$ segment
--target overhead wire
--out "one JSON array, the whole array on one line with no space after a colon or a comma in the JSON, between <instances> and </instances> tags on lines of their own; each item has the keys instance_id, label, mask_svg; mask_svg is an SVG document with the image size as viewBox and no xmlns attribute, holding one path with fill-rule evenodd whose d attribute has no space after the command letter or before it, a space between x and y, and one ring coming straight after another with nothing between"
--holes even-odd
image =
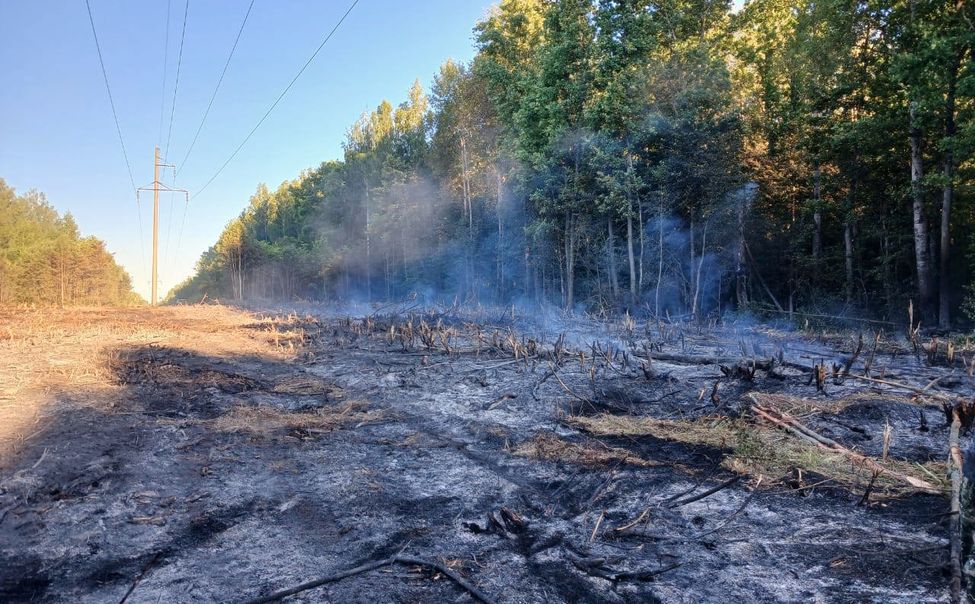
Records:
<instances>
[{"instance_id":1,"label":"overhead wire","mask_svg":"<svg viewBox=\"0 0 975 604\"><path fill-rule=\"evenodd\" d=\"M283 91L275 100L257 123L231 154L228 158L205 184L193 194L192 198L196 198L205 191L235 157L285 96L320 52L356 6L360 0L354 0L340 19L324 38L320 44Z\"/></svg>"},{"instance_id":2,"label":"overhead wire","mask_svg":"<svg viewBox=\"0 0 975 604\"><path fill-rule=\"evenodd\" d=\"M173 195L169 194L170 206L169 218L167 222L167 231L164 250L163 254L164 264L168 266L170 259L169 254L172 228L175 202ZM173 183L172 188L175 188L176 175L174 170L173 177Z\"/></svg>"},{"instance_id":3,"label":"overhead wire","mask_svg":"<svg viewBox=\"0 0 975 604\"><path fill-rule=\"evenodd\" d=\"M166 84L168 77L168 61L169 39L171 16L171 0L167 0L166 23L166 27L164 51L164 65L162 87L160 107L159 128L157 140L161 144L162 136L162 132L164 120L164 115L166 92Z\"/></svg>"},{"instance_id":4,"label":"overhead wire","mask_svg":"<svg viewBox=\"0 0 975 604\"><path fill-rule=\"evenodd\" d=\"M165 157L168 159L172 133L176 104L181 68L181 63L183 51L188 13L189 0L186 0L179 48L177 62L177 66L173 96L171 107L171 112L165 151Z\"/></svg>"},{"instance_id":5,"label":"overhead wire","mask_svg":"<svg viewBox=\"0 0 975 604\"><path fill-rule=\"evenodd\" d=\"M171 108L171 112L164 155L168 162L178 91L181 71L181 67L188 16L189 0L186 0L184 7L184 13L180 37L180 42L177 59L177 64ZM174 202L170 198L170 217L168 222L163 254L163 265L168 267L170 245L172 228L173 206ZM176 182L176 172L174 167L173 180L173 188L175 188Z\"/></svg>"},{"instance_id":6,"label":"overhead wire","mask_svg":"<svg viewBox=\"0 0 975 604\"><path fill-rule=\"evenodd\" d=\"M251 0L240 26L230 51L196 132L182 160L179 162L180 170L184 167L190 156L201 133L229 67L255 2L255 0ZM178 234L175 255L178 256L185 225L188 208L188 200L184 205L184 210Z\"/></svg>"},{"instance_id":7,"label":"overhead wire","mask_svg":"<svg viewBox=\"0 0 975 604\"><path fill-rule=\"evenodd\" d=\"M140 249L142 264L145 264L145 240L143 232L141 205L137 192L130 161L127 154L114 100L106 70L89 0L85 0L86 7L99 61L111 108L119 141L133 193L136 197L140 239Z\"/></svg>"},{"instance_id":8,"label":"overhead wire","mask_svg":"<svg viewBox=\"0 0 975 604\"><path fill-rule=\"evenodd\" d=\"M235 39L228 57L211 96L198 128L186 153L179 165L181 170L186 163L197 141L209 114L215 99L226 74L254 4L255 0L251 0Z\"/></svg>"}]
</instances>

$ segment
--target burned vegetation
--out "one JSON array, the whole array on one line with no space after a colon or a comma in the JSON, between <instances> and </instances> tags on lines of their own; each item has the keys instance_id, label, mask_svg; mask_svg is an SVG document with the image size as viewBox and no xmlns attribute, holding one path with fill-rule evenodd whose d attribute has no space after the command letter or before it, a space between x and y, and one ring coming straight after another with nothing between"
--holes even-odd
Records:
<instances>
[{"instance_id":1,"label":"burned vegetation","mask_svg":"<svg viewBox=\"0 0 975 604\"><path fill-rule=\"evenodd\" d=\"M534 602L819 601L940 602L950 600L965 547L949 537L957 528L951 487L963 480L949 456L949 441L958 458L972 422L972 349L966 343L880 333L817 335L752 326L574 319L546 325L483 309L386 310L351 319L305 309L300 313L254 313L200 306L153 310L63 311L50 321L30 312L5 314L0 353L5 372L0 393L0 600L45 602L270 601Z\"/></svg>"}]
</instances>

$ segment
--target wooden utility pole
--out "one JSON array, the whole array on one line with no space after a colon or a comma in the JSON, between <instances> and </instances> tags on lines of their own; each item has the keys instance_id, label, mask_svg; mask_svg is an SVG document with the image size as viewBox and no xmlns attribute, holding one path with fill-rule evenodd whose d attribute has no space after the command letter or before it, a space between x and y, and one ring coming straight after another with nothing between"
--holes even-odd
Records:
<instances>
[{"instance_id":1,"label":"wooden utility pole","mask_svg":"<svg viewBox=\"0 0 975 604\"><path fill-rule=\"evenodd\" d=\"M158 302L158 233L159 205L159 192L181 192L185 195L187 205L189 200L188 191L184 189L175 189L161 183L159 174L161 166L175 168L172 164L160 163L160 151L158 145L154 149L154 179L151 187L141 187L137 189L137 196L143 191L153 190L153 196L152 254L151 279L151 304L155 306Z\"/></svg>"},{"instance_id":2,"label":"wooden utility pole","mask_svg":"<svg viewBox=\"0 0 975 604\"><path fill-rule=\"evenodd\" d=\"M157 145L154 152L153 209L152 242L151 293L151 304L156 306L158 299L157 295L158 275L158 225L159 203L159 181L160 153L159 148Z\"/></svg>"}]
</instances>

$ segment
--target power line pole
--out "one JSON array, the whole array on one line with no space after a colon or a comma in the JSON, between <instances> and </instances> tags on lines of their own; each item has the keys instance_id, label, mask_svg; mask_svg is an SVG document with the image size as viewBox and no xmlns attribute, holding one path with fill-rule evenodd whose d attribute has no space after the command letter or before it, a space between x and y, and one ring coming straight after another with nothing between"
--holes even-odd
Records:
<instances>
[{"instance_id":1,"label":"power line pole","mask_svg":"<svg viewBox=\"0 0 975 604\"><path fill-rule=\"evenodd\" d=\"M184 189L175 189L161 183L159 173L161 167L170 167L175 169L175 166L160 162L160 150L157 145L154 149L154 179L151 187L140 187L137 191L137 198L141 191L152 190L154 199L153 206L152 249L151 284L151 304L155 306L158 302L158 238L159 206L159 192L181 192L185 195L187 205L189 200L188 191Z\"/></svg>"},{"instance_id":2,"label":"power line pole","mask_svg":"<svg viewBox=\"0 0 975 604\"><path fill-rule=\"evenodd\" d=\"M159 203L159 185L160 151L157 145L154 151L154 170L153 193L154 197L153 210L152 245L151 292L151 304L156 306L158 299L157 295L158 275L158 225Z\"/></svg>"}]
</instances>

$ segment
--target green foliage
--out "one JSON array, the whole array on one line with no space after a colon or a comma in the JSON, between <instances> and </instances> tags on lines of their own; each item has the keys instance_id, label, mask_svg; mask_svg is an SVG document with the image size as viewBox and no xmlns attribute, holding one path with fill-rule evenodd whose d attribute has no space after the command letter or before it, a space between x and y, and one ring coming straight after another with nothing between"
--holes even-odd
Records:
<instances>
[{"instance_id":1,"label":"green foliage","mask_svg":"<svg viewBox=\"0 0 975 604\"><path fill-rule=\"evenodd\" d=\"M447 60L436 75L429 99L417 82L398 106L385 100L348 129L342 161L327 163L272 191L261 185L244 211L200 260L196 275L173 292L173 297L235 297L389 298L420 291L509 302L526 299L592 306L649 306L657 312L698 314L728 306L814 306L836 312L858 307L899 314L915 291L909 105L915 105L924 151L923 216L936 234L942 197L951 194L955 207L946 228L952 246L963 250L971 236L975 135L972 6L937 0L823 0L751 0L735 15L725 0L502 0L473 30L478 53L467 66ZM959 253L944 261L939 285L960 307L972 263Z\"/></svg>"},{"instance_id":2,"label":"green foliage","mask_svg":"<svg viewBox=\"0 0 975 604\"><path fill-rule=\"evenodd\" d=\"M143 301L132 291L130 278L106 249L103 242L93 237L82 237L71 214L61 216L47 202L43 194L32 191L20 196L0 178L0 303L25 303L75 305L102 304L137 304Z\"/></svg>"}]
</instances>

